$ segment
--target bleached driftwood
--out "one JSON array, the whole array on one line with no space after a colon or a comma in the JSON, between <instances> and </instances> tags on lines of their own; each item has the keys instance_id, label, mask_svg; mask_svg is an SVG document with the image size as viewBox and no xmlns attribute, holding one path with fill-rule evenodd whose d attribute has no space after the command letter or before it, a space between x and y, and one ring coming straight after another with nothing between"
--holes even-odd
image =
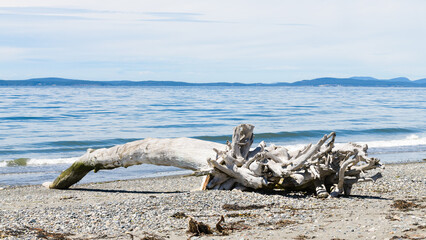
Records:
<instances>
[{"instance_id":1,"label":"bleached driftwood","mask_svg":"<svg viewBox=\"0 0 426 240\"><path fill-rule=\"evenodd\" d=\"M194 170L199 175L207 175L202 185L202 189L273 189L278 188L302 190L309 189L314 189L319 197L336 196L343 194L349 195L353 184L358 182L373 181L382 176L378 174L370 178L365 177L365 172L381 166L379 159L367 157L367 146L350 143L337 147L334 144L336 134L333 132L323 137L315 144L310 144L296 151L288 151L285 147L272 145L268 146L262 141L256 149L251 149L254 137L253 132L254 126L249 124L242 124L234 128L232 140L225 145L201 140L187 138L165 139L155 139L151 138L105 149L89 150L68 169L63 172L54 182L47 185L51 188L67 188L77 182L91 170L110 169L135 165L146 163L158 165L174 166Z\"/></svg>"},{"instance_id":2,"label":"bleached driftwood","mask_svg":"<svg viewBox=\"0 0 426 240\"><path fill-rule=\"evenodd\" d=\"M330 192L332 196L337 196L342 194L349 195L353 184L358 182L373 181L382 176L378 174L370 178L365 177L365 171L376 168L381 166L379 159L367 157L367 145L362 146L354 143L350 143L337 147L334 144L336 134L333 132L323 137L314 145L310 144L297 151L288 151L285 147L272 145L268 146L262 141L257 148L250 150L253 139L253 125L243 124L235 127L232 143L228 142L226 151L216 150L217 154L216 158L207 160L213 168L210 173L206 189L232 189L236 188L243 189L279 188L290 189L314 189L319 197L327 197Z\"/></svg>"},{"instance_id":3,"label":"bleached driftwood","mask_svg":"<svg viewBox=\"0 0 426 240\"><path fill-rule=\"evenodd\" d=\"M58 176L53 183L43 183L44 186L55 189L66 189L79 181L88 173L92 170L96 172L103 169L112 169L120 167L127 167L135 165L146 164L150 164L166 166L172 166L197 171L201 171L209 168L206 159L216 155L213 149L218 148L224 148L223 144L195 139L187 138L164 139L148 138L143 140L131 142L122 145L118 145L110 148L104 148L95 150L90 149L67 169Z\"/></svg>"}]
</instances>

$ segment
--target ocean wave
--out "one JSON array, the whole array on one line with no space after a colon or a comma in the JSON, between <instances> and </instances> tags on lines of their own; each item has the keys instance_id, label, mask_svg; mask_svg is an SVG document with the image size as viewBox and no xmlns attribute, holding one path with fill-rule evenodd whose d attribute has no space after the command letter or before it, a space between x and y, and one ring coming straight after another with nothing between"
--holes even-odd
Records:
<instances>
[{"instance_id":1,"label":"ocean wave","mask_svg":"<svg viewBox=\"0 0 426 240\"><path fill-rule=\"evenodd\" d=\"M39 159L25 158L21 158L12 160L8 160L0 162L0 167L6 167L25 166L29 166L50 165L67 164L71 164L80 158L78 157L74 157L70 158L57 158L51 159L43 158Z\"/></svg>"},{"instance_id":2,"label":"ocean wave","mask_svg":"<svg viewBox=\"0 0 426 240\"><path fill-rule=\"evenodd\" d=\"M6 150L0 150L0 155L16 155L23 154L27 155L34 154L40 154L63 153L73 153L71 152L79 153L83 153L89 148L97 149L100 148L111 147L117 145L122 144L133 141L140 140L133 138L116 138L112 139L95 140L79 141L56 141L36 142L28 144L23 145L19 148L14 148L11 146L5 146L9 148Z\"/></svg>"},{"instance_id":3,"label":"ocean wave","mask_svg":"<svg viewBox=\"0 0 426 240\"><path fill-rule=\"evenodd\" d=\"M47 117L41 116L43 117L35 116L13 116L9 117L1 117L0 120L3 121L23 122L26 121L50 121L58 119L55 117Z\"/></svg>"},{"instance_id":4,"label":"ocean wave","mask_svg":"<svg viewBox=\"0 0 426 240\"><path fill-rule=\"evenodd\" d=\"M65 158L47 159L31 159L26 163L29 165L43 165L60 164L71 164L75 162L75 161L79 159L79 157L73 157L71 158Z\"/></svg>"},{"instance_id":5,"label":"ocean wave","mask_svg":"<svg viewBox=\"0 0 426 240\"><path fill-rule=\"evenodd\" d=\"M260 140L271 141L296 140L307 138L320 138L324 135L334 131L332 130L305 130L303 131L285 131L274 133L255 133L255 138ZM347 129L339 130L334 130L338 136L346 136L363 135L378 134L383 135L415 133L416 131L406 128L376 128L374 129L348 130ZM220 142L226 142L226 140L231 140L232 136L230 135L221 135L217 136L199 136L195 138L203 140L213 141Z\"/></svg>"},{"instance_id":6,"label":"ocean wave","mask_svg":"<svg viewBox=\"0 0 426 240\"><path fill-rule=\"evenodd\" d=\"M426 147L426 138L424 137L420 137L417 135L413 134L401 139L387 140L377 141L355 142L358 144L362 145L367 144L367 145L370 149L373 148L390 148L401 147L420 146L425 145ZM296 144L292 145L285 146L289 151L300 149L301 149L308 144ZM335 143L335 146L340 146L346 144L344 143Z\"/></svg>"},{"instance_id":7,"label":"ocean wave","mask_svg":"<svg viewBox=\"0 0 426 240\"><path fill-rule=\"evenodd\" d=\"M381 148L398 147L411 146L426 145L426 138L419 137L418 135L413 134L401 139L390 140L382 141L376 141L366 142L362 144L366 144L371 148Z\"/></svg>"},{"instance_id":8,"label":"ocean wave","mask_svg":"<svg viewBox=\"0 0 426 240\"><path fill-rule=\"evenodd\" d=\"M121 144L132 141L138 140L140 139L128 138L115 138L111 139L95 140L77 141L79 140L71 141L54 141L40 142L33 145L38 147L43 146L60 147L64 148L69 147L67 148L80 147L89 147L98 146L102 147L107 146Z\"/></svg>"},{"instance_id":9,"label":"ocean wave","mask_svg":"<svg viewBox=\"0 0 426 240\"><path fill-rule=\"evenodd\" d=\"M378 148L382 149L381 151L387 152L386 148L391 148L419 146L426 146L426 137L420 137L414 134L409 135L404 138L389 140L359 142L356 143L361 144L367 144L370 149L374 148ZM67 164L71 164L76 161L80 157L71 157L69 158L55 158L51 159L45 158L20 158L12 160L2 161L0 163L0 167L26 166L50 165ZM282 145L291 151L301 149L308 144L294 144L290 145L282 144L277 145ZM216 140L217 142L219 137L211 137L206 139L211 141ZM337 143L334 145L339 146L345 143ZM389 152L393 152L390 149ZM413 150L412 148L409 150Z\"/></svg>"}]
</instances>

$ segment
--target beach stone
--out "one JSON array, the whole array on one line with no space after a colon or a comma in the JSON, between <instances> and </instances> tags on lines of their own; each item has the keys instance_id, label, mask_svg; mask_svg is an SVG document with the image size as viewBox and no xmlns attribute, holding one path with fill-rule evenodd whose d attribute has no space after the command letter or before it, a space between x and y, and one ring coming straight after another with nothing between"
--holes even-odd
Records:
<instances>
[{"instance_id":1,"label":"beach stone","mask_svg":"<svg viewBox=\"0 0 426 240\"><path fill-rule=\"evenodd\" d=\"M130 239L131 236L122 234L132 229L136 239L142 238L144 232L152 232L163 237L167 236L171 239L188 239L186 232L188 220L170 217L178 211L214 227L221 215L225 215L225 223L243 221L250 229L232 231L225 239L240 239L242 235L247 239L285 239L294 239L301 233L307 236L317 235L317 239L332 239L333 235L337 238L346 239L355 235L360 239L372 238L372 232L377 239L391 238L413 232L413 236L423 229L414 226L425 226L425 208L417 208L406 212L390 207L395 199L403 199L414 202L420 206L425 206L424 197L426 192L423 181L395 181L395 175L409 175L408 179L415 179L420 171L424 173L426 164L388 165L384 177L374 184L358 184L353 190L354 197L321 200L313 196L297 192L271 195L254 192L228 191L205 191L191 192L199 183L199 178L191 177L178 177L132 180L97 184L79 185L77 187L108 190L104 192L96 192L73 190L71 195L81 200L57 200L64 195L63 191L50 190L35 186L18 187L0 192L0 230L9 227L22 227L22 222L37 228L43 225L44 230L54 233L73 233L82 238L86 235L103 239ZM228 211L221 208L225 204L251 205L256 204L268 205L264 208L252 210ZM279 227L274 225L279 220L292 220L295 224ZM199 236L197 239L222 239L222 236ZM126 190L128 193L113 194L107 191L116 189ZM27 234L18 239L36 239L35 235ZM398 216L401 221L392 221L385 216ZM32 201L27 195L32 195L32 199L43 199L43 202ZM241 216L227 217L227 214L240 214ZM376 191L384 188L388 188L386 192ZM181 189L182 193L176 193L176 188ZM150 193L129 193L132 191ZM260 225L271 222L272 225Z\"/></svg>"}]
</instances>

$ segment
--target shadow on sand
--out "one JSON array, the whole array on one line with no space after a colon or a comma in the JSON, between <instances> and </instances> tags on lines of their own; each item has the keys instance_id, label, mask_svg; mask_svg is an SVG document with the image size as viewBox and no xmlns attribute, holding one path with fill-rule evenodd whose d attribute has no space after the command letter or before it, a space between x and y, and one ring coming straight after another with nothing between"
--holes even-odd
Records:
<instances>
[{"instance_id":1,"label":"shadow on sand","mask_svg":"<svg viewBox=\"0 0 426 240\"><path fill-rule=\"evenodd\" d=\"M101 189L83 188L69 188L71 189L67 189L67 191L81 191L94 192L113 193L117 193L136 194L168 194L183 193L186 191L139 191L129 190L109 189Z\"/></svg>"}]
</instances>

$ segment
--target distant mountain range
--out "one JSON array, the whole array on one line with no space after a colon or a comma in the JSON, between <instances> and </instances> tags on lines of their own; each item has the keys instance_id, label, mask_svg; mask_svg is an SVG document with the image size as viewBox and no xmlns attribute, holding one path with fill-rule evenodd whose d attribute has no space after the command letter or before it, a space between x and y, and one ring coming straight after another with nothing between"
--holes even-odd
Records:
<instances>
[{"instance_id":1,"label":"distant mountain range","mask_svg":"<svg viewBox=\"0 0 426 240\"><path fill-rule=\"evenodd\" d=\"M215 82L217 83L192 83L172 81L128 81L124 80L116 81L98 81L82 80L58 78L36 78L24 80L0 80L0 86L344 86L367 87L426 87L426 78L413 81L405 77L401 77L390 79L378 79L371 77L333 78L329 77L319 78L309 80L304 80L291 83L283 82L267 84L261 83L253 83L249 84L241 83Z\"/></svg>"}]
</instances>

